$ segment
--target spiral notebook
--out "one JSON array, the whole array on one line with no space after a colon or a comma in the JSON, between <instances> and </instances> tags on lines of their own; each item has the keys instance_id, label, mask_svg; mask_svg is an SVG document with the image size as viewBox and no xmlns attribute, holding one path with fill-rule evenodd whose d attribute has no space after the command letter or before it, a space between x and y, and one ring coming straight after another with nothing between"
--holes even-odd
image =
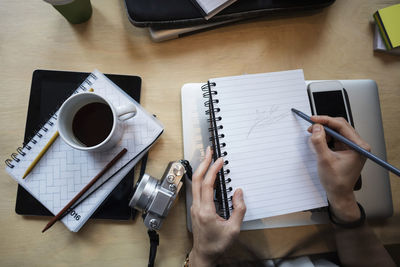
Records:
<instances>
[{"instance_id":1,"label":"spiral notebook","mask_svg":"<svg viewBox=\"0 0 400 267\"><path fill-rule=\"evenodd\" d=\"M232 210L231 198L236 188L242 188L247 209L244 221L248 221L280 215L327 206L326 194L318 178L315 154L309 141L308 124L291 113L290 108L296 108L310 115L310 108L302 69L288 71L227 77L212 79L205 84L185 84L182 89L182 103L184 138L184 157L191 162L192 167L196 168L204 155L206 146L211 145L214 149L214 158L224 157L224 166L217 178L216 189L216 198L217 208L223 218L229 218ZM203 129L207 122L208 132ZM200 105L201 98L204 99Z\"/></svg>"},{"instance_id":2,"label":"spiral notebook","mask_svg":"<svg viewBox=\"0 0 400 267\"><path fill-rule=\"evenodd\" d=\"M96 93L107 98L116 106L131 102L135 104L138 112L134 118L126 121L124 136L118 145L108 152L88 152L75 150L65 144L60 137L55 141L30 174L25 179L21 178L27 167L42 149L57 130L56 126L58 110L50 119L24 147L17 150L19 154L13 154L12 159L6 161L7 165L6 170L17 182L49 210L55 215L123 148L127 148L128 152L108 171L104 175L93 187L94 188L105 182L101 187L89 196L78 206L61 220L71 231L77 232L97 209L112 191L154 143L163 132L163 128L160 122L145 110L134 100L99 71L95 70L77 89L74 93L86 91L92 87ZM82 198L87 197L86 193Z\"/></svg>"}]
</instances>

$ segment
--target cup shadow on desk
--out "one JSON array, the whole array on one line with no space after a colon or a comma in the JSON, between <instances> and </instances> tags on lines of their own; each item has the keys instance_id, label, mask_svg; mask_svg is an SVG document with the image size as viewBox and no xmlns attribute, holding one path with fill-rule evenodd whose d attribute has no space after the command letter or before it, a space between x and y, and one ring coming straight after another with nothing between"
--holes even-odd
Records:
<instances>
[{"instance_id":1,"label":"cup shadow on desk","mask_svg":"<svg viewBox=\"0 0 400 267\"><path fill-rule=\"evenodd\" d=\"M92 18L85 22L80 24L71 24L69 25L81 40L89 41L91 40L87 37L92 35L88 34L93 31L96 31L101 30L100 27L101 26L99 22L101 21L101 24L107 24L107 27L109 27L113 24L109 23L108 24L109 18L102 13L101 10L94 6L92 6L93 12ZM116 31L112 31L110 32L114 32Z\"/></svg>"}]
</instances>

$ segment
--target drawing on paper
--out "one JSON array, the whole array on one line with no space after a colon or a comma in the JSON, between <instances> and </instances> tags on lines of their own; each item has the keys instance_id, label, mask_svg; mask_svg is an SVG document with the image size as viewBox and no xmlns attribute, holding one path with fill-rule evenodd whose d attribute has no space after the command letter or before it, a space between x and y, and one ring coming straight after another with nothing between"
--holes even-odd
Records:
<instances>
[{"instance_id":1,"label":"drawing on paper","mask_svg":"<svg viewBox=\"0 0 400 267\"><path fill-rule=\"evenodd\" d=\"M249 138L252 132L259 128L267 126L279 121L288 116L289 112L288 111L284 111L280 109L278 105L273 105L268 109L256 109L256 112L255 121L251 128L250 127L249 131L247 135L247 138Z\"/></svg>"}]
</instances>

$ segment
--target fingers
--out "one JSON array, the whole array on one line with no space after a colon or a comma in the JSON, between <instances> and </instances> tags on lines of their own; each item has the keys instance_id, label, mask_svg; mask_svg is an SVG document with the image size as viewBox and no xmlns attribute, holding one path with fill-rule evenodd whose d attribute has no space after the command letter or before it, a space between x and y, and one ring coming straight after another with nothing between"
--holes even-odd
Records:
<instances>
[{"instance_id":1,"label":"fingers","mask_svg":"<svg viewBox=\"0 0 400 267\"><path fill-rule=\"evenodd\" d=\"M314 124L312 128L312 132L311 141L317 153L318 159L322 160L330 157L331 152L326 142L326 136L325 131L321 125L319 124Z\"/></svg>"},{"instance_id":2,"label":"fingers","mask_svg":"<svg viewBox=\"0 0 400 267\"><path fill-rule=\"evenodd\" d=\"M312 120L317 123L328 126L330 128L336 131L345 137L356 143L358 145L362 147L367 150L371 150L368 144L361 138L355 130L344 118L340 117L335 117L335 118L327 116L312 116L311 119Z\"/></svg>"},{"instance_id":3,"label":"fingers","mask_svg":"<svg viewBox=\"0 0 400 267\"><path fill-rule=\"evenodd\" d=\"M202 205L203 204L208 205L211 207L215 208L214 203L214 183L218 172L219 172L223 165L223 159L219 158L209 169L202 183L201 196Z\"/></svg>"},{"instance_id":4,"label":"fingers","mask_svg":"<svg viewBox=\"0 0 400 267\"><path fill-rule=\"evenodd\" d=\"M329 143L332 139L332 137L328 135L326 137L326 142ZM312 131L313 125L312 125L308 127L307 131L310 133L312 133Z\"/></svg>"},{"instance_id":5,"label":"fingers","mask_svg":"<svg viewBox=\"0 0 400 267\"><path fill-rule=\"evenodd\" d=\"M244 203L243 193L242 189L238 188L235 192L232 199L233 205L233 211L228 221L239 231L240 231L240 227L242 223L246 210L245 201Z\"/></svg>"},{"instance_id":6,"label":"fingers","mask_svg":"<svg viewBox=\"0 0 400 267\"><path fill-rule=\"evenodd\" d=\"M193 204L200 204L201 198L201 186L203 178L211 162L212 155L212 151L210 147L207 147L205 158L196 170L192 177L192 186Z\"/></svg>"},{"instance_id":7,"label":"fingers","mask_svg":"<svg viewBox=\"0 0 400 267\"><path fill-rule=\"evenodd\" d=\"M335 118L327 116L312 116L311 119L312 120L317 123L327 126L353 141L356 141L352 139L360 139L358 135L355 131L354 129L344 118L340 117L335 117Z\"/></svg>"}]
</instances>

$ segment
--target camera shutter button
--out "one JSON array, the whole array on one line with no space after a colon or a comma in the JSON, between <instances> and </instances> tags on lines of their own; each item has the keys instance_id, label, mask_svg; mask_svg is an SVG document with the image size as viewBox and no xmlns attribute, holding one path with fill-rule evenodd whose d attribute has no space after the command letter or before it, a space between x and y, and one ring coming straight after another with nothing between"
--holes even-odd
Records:
<instances>
[{"instance_id":1,"label":"camera shutter button","mask_svg":"<svg viewBox=\"0 0 400 267\"><path fill-rule=\"evenodd\" d=\"M173 173L177 176L182 176L184 173L184 169L182 165L178 164L176 164L173 169Z\"/></svg>"}]
</instances>

